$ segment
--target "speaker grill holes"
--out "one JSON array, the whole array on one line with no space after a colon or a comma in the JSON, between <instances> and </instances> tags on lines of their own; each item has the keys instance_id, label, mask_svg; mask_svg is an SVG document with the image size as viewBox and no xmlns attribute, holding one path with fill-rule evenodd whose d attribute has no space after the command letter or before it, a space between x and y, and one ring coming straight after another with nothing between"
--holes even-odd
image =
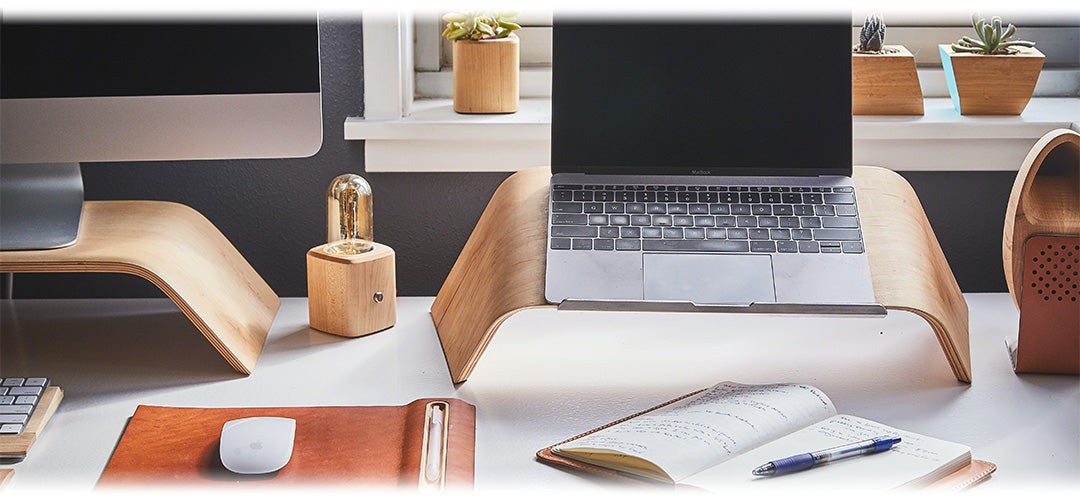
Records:
<instances>
[{"instance_id":1,"label":"speaker grill holes","mask_svg":"<svg viewBox=\"0 0 1080 500\"><path fill-rule=\"evenodd\" d=\"M1070 302L1078 302L1077 282L1080 282L1080 272L1074 269L1080 266L1080 246L1074 246L1071 250L1065 245L1056 246L1047 244L1047 248L1039 253L1040 257L1033 258L1032 262L1038 264L1038 270L1033 269L1031 274L1038 279L1030 284L1045 301L1050 301L1052 295L1060 302L1064 302L1067 296ZM1052 288L1053 283L1058 285ZM1043 286L1037 286L1041 282ZM1071 271L1067 274L1066 269ZM1062 293L1058 294L1059 289Z\"/></svg>"}]
</instances>

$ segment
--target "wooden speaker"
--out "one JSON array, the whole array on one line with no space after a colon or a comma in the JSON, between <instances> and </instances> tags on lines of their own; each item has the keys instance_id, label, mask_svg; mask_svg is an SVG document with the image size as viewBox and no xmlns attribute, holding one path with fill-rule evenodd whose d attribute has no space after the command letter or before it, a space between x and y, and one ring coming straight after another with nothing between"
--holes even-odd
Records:
<instances>
[{"instance_id":1,"label":"wooden speaker","mask_svg":"<svg viewBox=\"0 0 1080 500\"><path fill-rule=\"evenodd\" d=\"M1080 374L1080 134L1068 129L1053 130L1039 140L1029 153L1019 171L1011 193L1006 213L1003 240L1003 258L1006 280L1012 297L1020 312L1019 332L1016 342L1009 347L1015 370L1021 372Z\"/></svg>"},{"instance_id":2,"label":"wooden speaker","mask_svg":"<svg viewBox=\"0 0 1080 500\"><path fill-rule=\"evenodd\" d=\"M362 242L373 248L362 253L341 252L340 247L345 241L316 246L307 252L307 262L309 325L313 328L332 334L349 337L359 337L383 330L394 325L396 321L396 296L395 253L390 247L375 242Z\"/></svg>"}]
</instances>

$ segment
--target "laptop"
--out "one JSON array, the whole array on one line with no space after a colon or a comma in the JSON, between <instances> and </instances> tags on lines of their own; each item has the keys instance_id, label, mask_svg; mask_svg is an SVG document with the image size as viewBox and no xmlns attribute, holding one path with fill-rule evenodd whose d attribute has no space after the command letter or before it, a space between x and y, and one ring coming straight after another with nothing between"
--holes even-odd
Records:
<instances>
[{"instance_id":1,"label":"laptop","mask_svg":"<svg viewBox=\"0 0 1080 500\"><path fill-rule=\"evenodd\" d=\"M628 19L602 22L587 18L556 19L553 30L553 66L550 201L545 299L568 309L789 312L883 315L886 310L875 301L852 173L851 26L850 19L698 19L690 21Z\"/></svg>"}]
</instances>

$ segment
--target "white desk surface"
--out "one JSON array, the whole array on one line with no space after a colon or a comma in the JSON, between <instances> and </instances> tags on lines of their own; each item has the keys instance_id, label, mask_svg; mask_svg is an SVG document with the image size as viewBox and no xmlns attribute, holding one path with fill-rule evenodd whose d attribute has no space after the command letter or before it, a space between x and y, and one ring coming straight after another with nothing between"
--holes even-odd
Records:
<instances>
[{"instance_id":1,"label":"white desk surface","mask_svg":"<svg viewBox=\"0 0 1080 500\"><path fill-rule=\"evenodd\" d=\"M516 314L500 328L468 382L453 386L429 313L430 297L399 297L397 326L367 337L348 340L308 328L306 298L284 298L254 373L246 378L235 373L170 301L163 299L51 300L0 300L0 367L4 376L48 376L65 391L64 401L25 461L9 466L16 472L3 493L31 493L59 488L76 493L91 491L137 405L225 407L243 406L396 405L427 397L456 397L477 405L475 492L493 494L550 490L597 493L611 492L611 484L541 464L534 459L535 450L683 394L727 379L748 383L805 382L823 389L842 412L972 446L974 457L997 463L998 471L975 491L985 493L1080 489L1080 379L1074 376L1014 375L1004 346L1006 337L1017 330L1018 316L1008 294L965 294L969 305L973 384L957 383L929 326L914 314L894 311L884 318L771 317L718 314L597 313L536 310Z\"/></svg>"}]
</instances>

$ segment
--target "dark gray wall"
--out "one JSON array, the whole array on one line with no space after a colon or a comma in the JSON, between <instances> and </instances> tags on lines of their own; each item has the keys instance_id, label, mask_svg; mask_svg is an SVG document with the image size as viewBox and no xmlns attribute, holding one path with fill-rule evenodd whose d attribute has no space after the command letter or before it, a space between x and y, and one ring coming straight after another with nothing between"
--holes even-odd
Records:
<instances>
[{"instance_id":1,"label":"dark gray wall","mask_svg":"<svg viewBox=\"0 0 1080 500\"><path fill-rule=\"evenodd\" d=\"M325 17L321 19L324 137L322 149L314 157L303 159L84 164L83 173L87 200L148 199L175 201L189 205L204 214L229 239L280 296L306 296L305 252L325 239L325 209L323 194L331 179L342 173L362 173L374 189L375 239L394 248L397 253L398 292L402 295L432 295L436 294L492 193L508 173L407 174L365 173L363 142L342 140L345 117L363 115L362 36L360 18ZM1015 173L905 172L905 176L917 191L962 289L968 292L1005 291L1000 248L1005 206ZM14 277L14 297L156 297L164 294L140 278L119 275L23 274Z\"/></svg>"}]
</instances>

